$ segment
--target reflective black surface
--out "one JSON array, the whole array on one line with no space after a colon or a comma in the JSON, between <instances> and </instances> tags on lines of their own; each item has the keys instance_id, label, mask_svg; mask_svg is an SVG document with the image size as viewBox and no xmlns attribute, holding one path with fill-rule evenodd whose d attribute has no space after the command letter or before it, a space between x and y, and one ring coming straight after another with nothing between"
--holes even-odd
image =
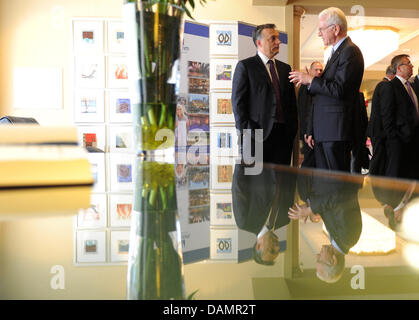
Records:
<instances>
[{"instance_id":1,"label":"reflective black surface","mask_svg":"<svg viewBox=\"0 0 419 320\"><path fill-rule=\"evenodd\" d=\"M162 243L169 244L180 260L166 259L158 254L152 259L161 259L155 275L167 274L174 267L184 287L182 298L186 298L193 293L193 299L415 299L419 296L419 249L418 188L415 181L400 180L270 165L266 163L260 175L247 175L245 167L231 159L211 159L211 164L172 164L170 170L154 171L148 179L158 181L157 188L168 184L171 178L175 182L176 192L171 196L161 194L161 199L174 200L177 208L171 217L161 215L159 221L170 221L171 229L159 228L142 223L142 230L153 230L154 235L167 235L150 242L150 252L158 253ZM113 214L127 215L127 210L131 212L131 224L145 208L138 205L138 177L131 190L95 192L91 195L104 198L106 220L102 224L94 222L80 223L87 214L61 205L78 199L47 202L47 198L40 198L41 204L30 198L33 190L21 195L15 203L33 201L33 206L17 208L19 212L6 205L6 191L2 191L3 201L0 217L0 299L127 299L127 288L137 279L128 279L128 252L124 241L131 230L130 243L133 239L132 226L127 221L115 223ZM160 277L155 277L155 290L165 290ZM134 199L130 209L124 197L130 197ZM137 162L135 167L140 169L141 163ZM149 261L145 258L136 262Z\"/></svg>"}]
</instances>

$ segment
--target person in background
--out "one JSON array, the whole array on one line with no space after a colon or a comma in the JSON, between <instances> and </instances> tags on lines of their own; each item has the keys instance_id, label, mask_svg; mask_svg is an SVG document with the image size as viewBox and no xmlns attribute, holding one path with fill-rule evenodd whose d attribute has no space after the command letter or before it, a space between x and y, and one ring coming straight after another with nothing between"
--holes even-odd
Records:
<instances>
[{"instance_id":1,"label":"person in background","mask_svg":"<svg viewBox=\"0 0 419 320\"><path fill-rule=\"evenodd\" d=\"M412 82L412 86L415 91L417 97L418 95L419 97L419 67L418 69L418 73L414 78Z\"/></svg>"},{"instance_id":2,"label":"person in background","mask_svg":"<svg viewBox=\"0 0 419 320\"><path fill-rule=\"evenodd\" d=\"M309 73L296 71L290 72L289 78L292 83L307 85L313 101L313 119L309 122L308 143L314 150L316 168L334 170L350 171L351 149L354 132L354 108L359 105L359 92L364 70L364 60L360 50L347 35L347 21L343 11L337 8L331 7L322 11L319 15L318 34L322 39L325 46L332 46L332 53L320 77L313 77Z\"/></svg>"},{"instance_id":3,"label":"person in background","mask_svg":"<svg viewBox=\"0 0 419 320\"><path fill-rule=\"evenodd\" d=\"M307 121L313 117L311 116L312 110L312 100L311 96L308 91L307 85L302 84L299 89L297 102L299 123L300 127L299 133L299 137L302 142L302 154L304 155L304 159L301 165L303 167L315 167L314 153L312 148L308 146L306 142L307 136ZM323 67L322 63L318 61L315 61L310 65L309 74L314 77L320 77L323 71Z\"/></svg>"},{"instance_id":4,"label":"person in background","mask_svg":"<svg viewBox=\"0 0 419 320\"><path fill-rule=\"evenodd\" d=\"M386 74L382 81L390 81L394 79L395 75L395 69L394 71L391 65L389 66L388 66L386 70Z\"/></svg>"},{"instance_id":5,"label":"person in background","mask_svg":"<svg viewBox=\"0 0 419 320\"><path fill-rule=\"evenodd\" d=\"M291 67L287 64L276 59L280 45L279 34L274 24L264 24L256 27L253 32L253 41L257 49L257 55L239 61L234 72L232 88L232 103L236 126L242 138L245 129L252 129L251 142L243 141L242 146L242 151L245 155L247 147L254 153L255 149L255 129L263 129L263 162L269 162L277 164L290 165L292 149L298 126L298 121L294 85L287 80Z\"/></svg>"}]
</instances>

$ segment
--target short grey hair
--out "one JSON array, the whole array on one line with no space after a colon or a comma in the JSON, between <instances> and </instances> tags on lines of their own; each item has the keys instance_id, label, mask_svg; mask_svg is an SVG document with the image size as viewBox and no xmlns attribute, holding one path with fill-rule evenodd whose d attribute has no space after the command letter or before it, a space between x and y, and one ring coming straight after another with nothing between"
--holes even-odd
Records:
<instances>
[{"instance_id":1,"label":"short grey hair","mask_svg":"<svg viewBox=\"0 0 419 320\"><path fill-rule=\"evenodd\" d=\"M395 75L396 73L396 69L395 71L391 65L389 65L386 70L386 75Z\"/></svg>"},{"instance_id":2,"label":"short grey hair","mask_svg":"<svg viewBox=\"0 0 419 320\"><path fill-rule=\"evenodd\" d=\"M345 15L341 9L334 7L330 7L328 8L323 10L318 16L319 18L323 16L326 16L326 20L328 25L333 25L331 24L339 25L343 34L347 34L347 20Z\"/></svg>"},{"instance_id":3,"label":"short grey hair","mask_svg":"<svg viewBox=\"0 0 419 320\"><path fill-rule=\"evenodd\" d=\"M332 266L333 265L328 265L323 263L323 267L324 275L323 275L318 272L316 274L319 279L327 283L334 283L338 281L342 277L345 267L345 256L343 255L336 255L337 260L337 264Z\"/></svg>"}]
</instances>

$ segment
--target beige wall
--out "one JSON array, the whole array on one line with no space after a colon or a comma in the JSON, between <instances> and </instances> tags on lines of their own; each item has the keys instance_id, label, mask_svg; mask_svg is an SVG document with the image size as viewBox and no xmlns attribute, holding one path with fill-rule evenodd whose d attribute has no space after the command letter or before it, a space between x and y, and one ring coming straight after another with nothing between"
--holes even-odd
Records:
<instances>
[{"instance_id":1,"label":"beige wall","mask_svg":"<svg viewBox=\"0 0 419 320\"><path fill-rule=\"evenodd\" d=\"M76 0L70 1L60 0L0 1L0 45L2 49L0 55L0 117L9 114L34 117L43 125L57 124L61 125L72 124L72 106L73 94L72 90L71 47L71 19L77 17L94 17L121 18L121 10L122 0ZM13 72L16 67L62 68L63 74L63 109L34 110L26 109L13 109ZM285 30L284 15L284 8L267 6L257 7L252 7L252 0L208 0L206 6L202 7L198 4L193 14L196 20L200 21L211 20L237 20L254 24L269 22L275 22L280 30Z\"/></svg>"}]
</instances>

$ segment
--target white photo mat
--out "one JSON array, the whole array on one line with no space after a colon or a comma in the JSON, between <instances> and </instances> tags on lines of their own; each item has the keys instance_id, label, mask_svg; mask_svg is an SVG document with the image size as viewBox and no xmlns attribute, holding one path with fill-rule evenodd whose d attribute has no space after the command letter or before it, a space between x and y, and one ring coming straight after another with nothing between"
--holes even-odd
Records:
<instances>
[{"instance_id":1,"label":"white photo mat","mask_svg":"<svg viewBox=\"0 0 419 320\"><path fill-rule=\"evenodd\" d=\"M83 56L75 56L74 66L75 72L75 88L95 88L99 89L104 88L105 84L105 60L104 56Z\"/></svg>"},{"instance_id":2,"label":"white photo mat","mask_svg":"<svg viewBox=\"0 0 419 320\"><path fill-rule=\"evenodd\" d=\"M210 258L216 260L238 260L238 232L237 228L231 229L222 229L210 228Z\"/></svg>"},{"instance_id":3,"label":"white photo mat","mask_svg":"<svg viewBox=\"0 0 419 320\"><path fill-rule=\"evenodd\" d=\"M210 90L223 89L227 90L228 89L232 89L232 82L235 68L238 62L238 59L221 59L217 58L215 59L211 59L210 66Z\"/></svg>"},{"instance_id":4,"label":"white photo mat","mask_svg":"<svg viewBox=\"0 0 419 320\"><path fill-rule=\"evenodd\" d=\"M79 210L79 213L77 217L77 228L105 228L107 225L107 201L106 194L91 194L91 207L87 209L83 209Z\"/></svg>"},{"instance_id":5,"label":"white photo mat","mask_svg":"<svg viewBox=\"0 0 419 320\"><path fill-rule=\"evenodd\" d=\"M103 52L104 47L103 24L102 20L98 21L84 20L74 20L73 23L73 49L76 54L99 54Z\"/></svg>"},{"instance_id":6,"label":"white photo mat","mask_svg":"<svg viewBox=\"0 0 419 320\"><path fill-rule=\"evenodd\" d=\"M74 107L74 122L104 122L105 120L104 112L105 108L104 97L104 90L97 90L92 89L88 90L75 90Z\"/></svg>"},{"instance_id":7,"label":"white photo mat","mask_svg":"<svg viewBox=\"0 0 419 320\"><path fill-rule=\"evenodd\" d=\"M76 262L81 263L95 263L106 262L106 254L107 250L106 243L106 231L77 231L76 234L77 253L77 257Z\"/></svg>"},{"instance_id":8,"label":"white photo mat","mask_svg":"<svg viewBox=\"0 0 419 320\"><path fill-rule=\"evenodd\" d=\"M237 131L235 127L211 127L210 132L210 149L212 157L235 157L239 156L239 152L238 139Z\"/></svg>"},{"instance_id":9,"label":"white photo mat","mask_svg":"<svg viewBox=\"0 0 419 320\"><path fill-rule=\"evenodd\" d=\"M236 224L233 212L232 194L230 193L218 194L220 193L211 193L210 196L211 201L210 208L210 221L211 225L226 226L235 226Z\"/></svg>"},{"instance_id":10,"label":"white photo mat","mask_svg":"<svg viewBox=\"0 0 419 320\"><path fill-rule=\"evenodd\" d=\"M134 134L133 130L134 130L132 126L118 126L112 125L107 127L109 132L108 135L109 148L110 152L122 152L129 153L134 151Z\"/></svg>"},{"instance_id":11,"label":"white photo mat","mask_svg":"<svg viewBox=\"0 0 419 320\"><path fill-rule=\"evenodd\" d=\"M210 119L211 123L228 124L235 125L235 120L232 108L231 96L231 92L210 92Z\"/></svg>"},{"instance_id":12,"label":"white photo mat","mask_svg":"<svg viewBox=\"0 0 419 320\"><path fill-rule=\"evenodd\" d=\"M84 147L90 146L98 148L105 152L107 151L106 144L106 140L105 125L101 126L77 126L78 134L78 140L80 145Z\"/></svg>"},{"instance_id":13,"label":"white photo mat","mask_svg":"<svg viewBox=\"0 0 419 320\"><path fill-rule=\"evenodd\" d=\"M222 56L229 55L238 55L238 23L230 24L218 24L214 23L210 25L210 55L218 55Z\"/></svg>"},{"instance_id":14,"label":"white photo mat","mask_svg":"<svg viewBox=\"0 0 419 320\"><path fill-rule=\"evenodd\" d=\"M108 121L111 123L132 123L133 117L133 111L131 103L130 96L128 91L118 90L111 90L113 91L108 91L107 96L107 111Z\"/></svg>"},{"instance_id":15,"label":"white photo mat","mask_svg":"<svg viewBox=\"0 0 419 320\"><path fill-rule=\"evenodd\" d=\"M94 192L105 192L106 190L106 177L105 154L103 153L88 153L88 159L91 166L92 173L94 180L94 184L92 190Z\"/></svg>"},{"instance_id":16,"label":"white photo mat","mask_svg":"<svg viewBox=\"0 0 419 320\"><path fill-rule=\"evenodd\" d=\"M130 227L131 221L131 217L133 206L133 194L110 194L109 199L109 204L110 226L113 227Z\"/></svg>"},{"instance_id":17,"label":"white photo mat","mask_svg":"<svg viewBox=\"0 0 419 320\"><path fill-rule=\"evenodd\" d=\"M107 56L107 88L114 88L119 89L123 88L128 89L128 60L126 56Z\"/></svg>"},{"instance_id":18,"label":"white photo mat","mask_svg":"<svg viewBox=\"0 0 419 320\"><path fill-rule=\"evenodd\" d=\"M122 21L108 21L107 24L107 51L110 53L119 53L123 54L126 53L125 41L126 37L124 27L124 25Z\"/></svg>"},{"instance_id":19,"label":"white photo mat","mask_svg":"<svg viewBox=\"0 0 419 320\"><path fill-rule=\"evenodd\" d=\"M211 163L210 169L211 181L211 189L224 190L231 190L233 177L234 173L235 165L234 163L222 163L225 162L221 159L217 164Z\"/></svg>"},{"instance_id":20,"label":"white photo mat","mask_svg":"<svg viewBox=\"0 0 419 320\"><path fill-rule=\"evenodd\" d=\"M129 243L130 235L130 231L111 231L110 234L110 258L111 262L127 262L128 260Z\"/></svg>"},{"instance_id":21,"label":"white photo mat","mask_svg":"<svg viewBox=\"0 0 419 320\"><path fill-rule=\"evenodd\" d=\"M129 191L133 191L134 182L135 178L135 158L133 154L123 153L118 154L109 154L109 166L110 166L108 179L110 187L110 192Z\"/></svg>"}]
</instances>

